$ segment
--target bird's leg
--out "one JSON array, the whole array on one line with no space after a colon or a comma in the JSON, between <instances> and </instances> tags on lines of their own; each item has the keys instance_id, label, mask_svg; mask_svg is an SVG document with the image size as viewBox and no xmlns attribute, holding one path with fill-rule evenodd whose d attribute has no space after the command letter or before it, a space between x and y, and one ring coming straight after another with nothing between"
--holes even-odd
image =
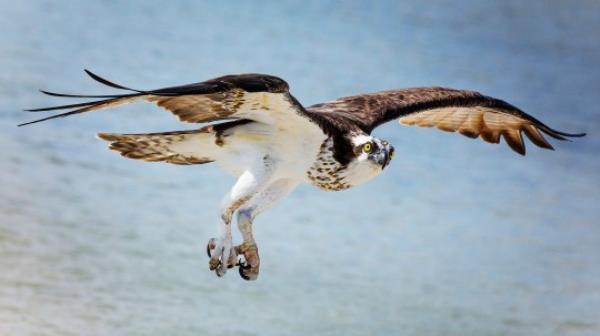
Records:
<instances>
[{"instance_id":1,"label":"bird's leg","mask_svg":"<svg viewBox=\"0 0 600 336\"><path fill-rule=\"evenodd\" d=\"M223 204L221 208L221 216L219 226L220 233L219 238L211 238L207 245L207 253L210 258L209 263L209 269L215 271L218 276L223 276L226 272L227 268L233 267L236 262L237 255L233 249L232 243L231 222L233 213L244 203L250 198L250 196L246 196L235 199L230 198L231 193L228 193L223 201Z\"/></svg>"},{"instance_id":2,"label":"bird's leg","mask_svg":"<svg viewBox=\"0 0 600 336\"><path fill-rule=\"evenodd\" d=\"M222 202L219 229L220 233L219 237L210 239L207 246L207 251L210 258L209 265L209 269L215 271L218 276L222 276L226 273L227 269L233 267L236 261L237 253L236 255L232 245L231 222L233 213L262 189L268 182L270 175L264 171L254 172L247 171L241 175L231 190L225 197Z\"/></svg>"},{"instance_id":3,"label":"bird's leg","mask_svg":"<svg viewBox=\"0 0 600 336\"><path fill-rule=\"evenodd\" d=\"M243 239L243 243L235 247L236 255L243 255L244 259L239 262L239 273L242 278L246 280L255 280L258 276L260 261L258 253L258 248L253 236L252 229L252 223L256 207L245 207L238 211L237 222L238 220L238 227Z\"/></svg>"},{"instance_id":4,"label":"bird's leg","mask_svg":"<svg viewBox=\"0 0 600 336\"><path fill-rule=\"evenodd\" d=\"M284 197L292 191L297 184L296 182L286 179L282 179L274 182L266 188L255 195L240 208L237 213L237 217L238 227L242 236L243 240L242 244L234 247L235 253L244 257L239 263L239 273L242 278L246 280L256 280L258 276L260 263L257 244L255 242L252 230L253 220L258 214L271 206L278 200Z\"/></svg>"}]
</instances>

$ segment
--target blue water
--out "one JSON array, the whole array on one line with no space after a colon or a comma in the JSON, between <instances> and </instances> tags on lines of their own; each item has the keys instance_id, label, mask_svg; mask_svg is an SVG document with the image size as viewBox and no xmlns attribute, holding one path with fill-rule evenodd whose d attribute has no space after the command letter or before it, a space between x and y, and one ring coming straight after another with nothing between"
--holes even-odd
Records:
<instances>
[{"instance_id":1,"label":"blue water","mask_svg":"<svg viewBox=\"0 0 600 336\"><path fill-rule=\"evenodd\" d=\"M91 1L87 2L3 1L0 20L0 335L576 335L600 335L600 113L597 102L600 89L600 4L596 1L427 1L411 1L376 2L213 2ZM262 257L260 280L250 283L241 280L234 271L219 279L207 270L205 242L217 233L218 203L233 180L213 165L183 167L124 160L94 138L95 132L148 132L190 128L154 106L141 104L20 128L14 126L33 117L20 110L62 102L39 94L37 88L71 92L111 93L82 74L85 67L131 87L149 88L194 82L229 73L260 72L278 75L289 81L293 94L306 105L357 93L412 86L439 85L476 90L507 100L561 131L588 131L588 137L569 143L556 143L554 153L529 146L526 158L513 154L506 145L495 146L447 133L388 124L375 133L395 145L398 155L390 168L373 182L342 193L326 193L304 186L257 220L255 230Z\"/></svg>"}]
</instances>

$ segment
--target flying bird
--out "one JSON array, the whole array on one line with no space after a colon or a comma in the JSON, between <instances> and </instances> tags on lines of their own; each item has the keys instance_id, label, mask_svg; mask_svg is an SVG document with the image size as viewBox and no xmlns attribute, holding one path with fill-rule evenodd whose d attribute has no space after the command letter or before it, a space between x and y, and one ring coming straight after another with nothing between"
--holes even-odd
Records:
<instances>
[{"instance_id":1,"label":"flying bird","mask_svg":"<svg viewBox=\"0 0 600 336\"><path fill-rule=\"evenodd\" d=\"M525 156L524 134L538 147L553 149L543 134L558 140L584 136L586 134L570 134L553 129L507 102L472 91L435 87L411 88L356 95L305 107L290 93L288 84L281 78L263 74L228 75L197 83L146 91L134 89L113 83L85 69L90 77L107 86L128 92L124 94L104 95L65 94L40 91L51 96L73 98L96 98L88 102L27 110L33 112L60 110L65 112L19 125L20 126L140 101L152 102L176 115L180 121L188 123L208 123L197 129L158 133L132 134L98 133L99 138L110 142L109 148L128 158L184 165L215 163L238 179L223 199L220 210L219 236L208 241L209 269L222 277L229 269L237 266L242 279L253 280L258 276L260 263L257 244L253 236L252 227L255 217L291 192L299 183L307 183L323 190L336 191L348 189L372 179L388 167L397 152L389 142L370 135L375 128L389 121L398 120L400 124L436 128L497 144L502 137L511 149ZM232 242L231 223L237 211L237 222L243 241L235 247Z\"/></svg>"}]
</instances>

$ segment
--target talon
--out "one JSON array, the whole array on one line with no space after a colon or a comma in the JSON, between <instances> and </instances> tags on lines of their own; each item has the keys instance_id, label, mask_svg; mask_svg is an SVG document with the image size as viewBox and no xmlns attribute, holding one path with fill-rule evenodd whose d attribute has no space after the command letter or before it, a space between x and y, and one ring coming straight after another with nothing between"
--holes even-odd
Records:
<instances>
[{"instance_id":1,"label":"talon","mask_svg":"<svg viewBox=\"0 0 600 336\"><path fill-rule=\"evenodd\" d=\"M218 277L223 277L227 272L227 270L237 266L239 267L238 271L241 277L245 280L254 280L258 277L259 269L259 260L257 246L253 243L244 243L238 246L230 247L230 243L224 242L220 239L211 238L208 242L206 249L209 259L209 269L215 272Z\"/></svg>"},{"instance_id":2,"label":"talon","mask_svg":"<svg viewBox=\"0 0 600 336\"><path fill-rule=\"evenodd\" d=\"M257 248L255 244L248 243L244 243L240 245L235 247L234 246L235 251L243 257L239 259L238 264L239 268L238 271L242 279L250 281L257 279L259 271L259 259L258 252Z\"/></svg>"},{"instance_id":3,"label":"talon","mask_svg":"<svg viewBox=\"0 0 600 336\"><path fill-rule=\"evenodd\" d=\"M210 251L216 247L216 239L214 238L210 238L207 244L206 251L209 258L213 257L212 256Z\"/></svg>"},{"instance_id":4,"label":"talon","mask_svg":"<svg viewBox=\"0 0 600 336\"><path fill-rule=\"evenodd\" d=\"M218 277L222 277L226 274L219 268L218 267L215 271L215 273Z\"/></svg>"},{"instance_id":5,"label":"talon","mask_svg":"<svg viewBox=\"0 0 600 336\"><path fill-rule=\"evenodd\" d=\"M249 277L245 275L243 271L246 269L241 266L240 266L239 270L239 274L241 278L245 279L243 280L248 280L249 282L250 278Z\"/></svg>"},{"instance_id":6,"label":"talon","mask_svg":"<svg viewBox=\"0 0 600 336\"><path fill-rule=\"evenodd\" d=\"M218 258L214 257L209 260L209 270L213 271L214 270L219 269L217 268L221 265L221 261Z\"/></svg>"}]
</instances>

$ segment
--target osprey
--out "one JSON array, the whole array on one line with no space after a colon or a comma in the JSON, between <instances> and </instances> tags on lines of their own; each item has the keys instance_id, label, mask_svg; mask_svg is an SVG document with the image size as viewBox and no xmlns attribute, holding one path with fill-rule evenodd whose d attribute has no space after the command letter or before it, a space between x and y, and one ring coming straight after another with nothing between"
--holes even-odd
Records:
<instances>
[{"instance_id":1,"label":"osprey","mask_svg":"<svg viewBox=\"0 0 600 336\"><path fill-rule=\"evenodd\" d=\"M307 183L324 190L336 191L347 189L365 182L380 174L390 163L395 154L395 148L387 141L370 136L375 127L392 120L398 120L400 124L435 128L451 132L455 131L472 138L480 137L489 143L499 143L501 136L516 153L525 154L523 133L538 147L553 149L542 134L561 140L586 135L564 133L551 128L507 102L475 92L438 87L428 87L393 90L346 97L304 108L290 93L288 84L280 78L263 74L229 75L193 84L146 91L129 88L109 81L85 69L90 78L113 88L129 92L117 95L77 95L40 91L51 96L77 98L98 98L94 101L28 110L32 112L58 110L69 111L19 125L19 126L139 101L152 102L176 115L181 122L204 123L229 120L210 124L195 130L139 134L98 133L99 138L110 142L110 148L128 158L188 165L215 162L227 172L237 177L237 181L223 199L220 211L220 235L208 241L209 268L222 277L230 267L239 266L239 274L246 280L255 280L259 272L258 248L252 233L252 223L256 216L287 195L300 183ZM244 241L235 247L232 242L231 221L237 210L237 224Z\"/></svg>"}]
</instances>

